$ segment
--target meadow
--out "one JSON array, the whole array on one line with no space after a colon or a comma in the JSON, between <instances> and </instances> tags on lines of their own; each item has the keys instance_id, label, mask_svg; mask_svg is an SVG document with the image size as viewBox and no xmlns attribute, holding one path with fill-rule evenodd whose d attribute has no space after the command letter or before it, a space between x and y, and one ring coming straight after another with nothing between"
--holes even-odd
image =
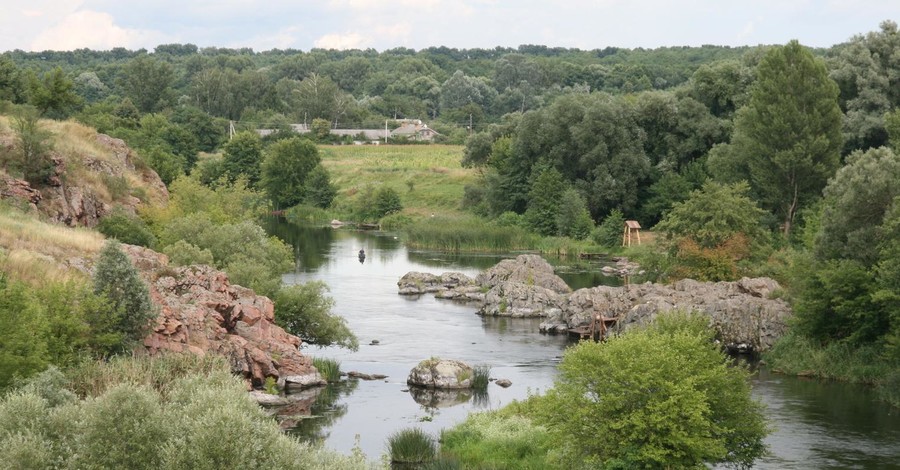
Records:
<instances>
[{"instance_id":1,"label":"meadow","mask_svg":"<svg viewBox=\"0 0 900 470\"><path fill-rule=\"evenodd\" d=\"M463 152L463 146L443 145L366 145L362 146L319 146L322 163L330 173L333 183L339 189L335 204L339 212L361 203L360 197L367 194L367 186L376 189L381 185L389 186L400 194L405 213L413 217L436 215L462 215L460 207L465 185L476 181L478 175L475 170L462 168L460 164Z\"/></svg>"}]
</instances>

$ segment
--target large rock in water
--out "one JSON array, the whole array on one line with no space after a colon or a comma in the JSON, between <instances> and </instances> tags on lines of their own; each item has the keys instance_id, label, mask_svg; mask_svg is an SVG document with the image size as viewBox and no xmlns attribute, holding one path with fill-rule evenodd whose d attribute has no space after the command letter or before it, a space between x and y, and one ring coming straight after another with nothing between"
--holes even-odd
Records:
<instances>
[{"instance_id":1,"label":"large rock in water","mask_svg":"<svg viewBox=\"0 0 900 470\"><path fill-rule=\"evenodd\" d=\"M565 332L569 329L589 324L593 314L620 318L614 331L623 331L636 325L641 325L653 320L660 313L676 310L699 312L709 317L710 326L716 331L718 339L731 349L745 351L766 351L786 330L786 322L793 312L783 300L770 298L772 293L781 288L776 281L766 278L744 278L735 282L700 282L688 279L679 281L669 286L649 283L619 287L600 286L576 291L568 297L559 314L551 316L541 324L541 330L551 332Z\"/></svg>"},{"instance_id":2,"label":"large rock in water","mask_svg":"<svg viewBox=\"0 0 900 470\"><path fill-rule=\"evenodd\" d=\"M421 362L411 370L407 381L409 385L428 388L441 389L467 389L472 387L472 380L474 376L474 369L463 361L432 358Z\"/></svg>"},{"instance_id":3,"label":"large rock in water","mask_svg":"<svg viewBox=\"0 0 900 470\"><path fill-rule=\"evenodd\" d=\"M295 383L307 386L325 383L308 358L300 353L301 339L286 332L274 323L274 303L266 297L257 295L251 290L230 283L225 273L208 266L193 266L170 268L166 256L138 246L122 245L150 287L153 303L161 310L156 323L143 343L146 353L153 355L168 351L201 355L216 354L225 356L231 364L232 371L248 379L256 386L261 386L267 377L276 378L282 385Z\"/></svg>"},{"instance_id":4,"label":"large rock in water","mask_svg":"<svg viewBox=\"0 0 900 470\"><path fill-rule=\"evenodd\" d=\"M444 298L481 299L479 314L518 317L544 317L548 319L541 324L541 331L553 333L568 333L569 329L588 325L595 314L620 318L616 327L619 331L651 321L660 313L674 310L695 311L706 315L720 340L729 348L744 351L766 351L786 330L786 321L793 313L784 301L772 298L772 294L780 289L779 283L767 278L744 278L739 281L714 283L683 280L669 286L650 283L620 287L598 286L573 292L546 261L535 255L522 255L513 260L505 260L477 276L474 284L444 282L444 277L420 273L410 273L399 282L401 293L416 293L433 292ZM410 286L424 286L417 290Z\"/></svg>"}]
</instances>

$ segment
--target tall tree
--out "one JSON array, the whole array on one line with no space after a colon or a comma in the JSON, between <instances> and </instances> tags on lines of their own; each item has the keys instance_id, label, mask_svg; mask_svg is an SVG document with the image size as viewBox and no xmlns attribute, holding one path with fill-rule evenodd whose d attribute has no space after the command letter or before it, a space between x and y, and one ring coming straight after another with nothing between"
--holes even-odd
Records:
<instances>
[{"instance_id":1,"label":"tall tree","mask_svg":"<svg viewBox=\"0 0 900 470\"><path fill-rule=\"evenodd\" d=\"M897 23L893 21L885 21L880 24L880 31L872 32L852 38L849 44L841 49L839 55L834 61L831 77L839 84L841 104L845 111L844 128L847 150L866 149L886 145L888 137L885 128L884 115L893 108L900 106L900 34Z\"/></svg>"},{"instance_id":2,"label":"tall tree","mask_svg":"<svg viewBox=\"0 0 900 470\"><path fill-rule=\"evenodd\" d=\"M841 114L838 104L838 87L828 76L824 64L795 40L784 46L771 49L762 59L757 70L757 80L752 88L750 102L737 113L731 146L710 154L710 168L718 178L726 180L747 180L762 206L776 214L783 222L783 233L789 236L795 216L802 207L818 196L828 180L840 165L840 152L842 147Z\"/></svg>"},{"instance_id":3,"label":"tall tree","mask_svg":"<svg viewBox=\"0 0 900 470\"><path fill-rule=\"evenodd\" d=\"M260 178L262 159L263 161L262 151L263 147L261 139L257 133L248 131L243 131L235 135L229 142L224 145L224 169L230 181L233 182L241 175L246 176L248 185L253 188Z\"/></svg>"},{"instance_id":4,"label":"tall tree","mask_svg":"<svg viewBox=\"0 0 900 470\"><path fill-rule=\"evenodd\" d=\"M174 81L174 72L172 66L147 55L143 55L132 60L125 65L119 78L119 86L123 89L125 96L131 99L141 112L153 112L161 109L170 103L172 91L171 86Z\"/></svg>"},{"instance_id":5,"label":"tall tree","mask_svg":"<svg viewBox=\"0 0 900 470\"><path fill-rule=\"evenodd\" d=\"M301 137L293 137L273 143L266 151L266 155L262 167L262 185L277 208L285 208L293 206L304 200L305 184L310 173L320 162L317 146L309 140Z\"/></svg>"},{"instance_id":6,"label":"tall tree","mask_svg":"<svg viewBox=\"0 0 900 470\"><path fill-rule=\"evenodd\" d=\"M68 116L74 107L80 104L81 100L74 90L74 82L67 77L59 66L44 74L41 78L31 76L29 87L29 102L39 110L42 115L53 118L64 118Z\"/></svg>"}]
</instances>

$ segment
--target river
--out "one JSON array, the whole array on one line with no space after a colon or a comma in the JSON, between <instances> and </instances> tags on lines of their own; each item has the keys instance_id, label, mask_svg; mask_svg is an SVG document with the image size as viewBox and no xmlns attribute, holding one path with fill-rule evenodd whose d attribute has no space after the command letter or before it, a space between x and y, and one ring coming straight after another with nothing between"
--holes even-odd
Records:
<instances>
[{"instance_id":1,"label":"river","mask_svg":"<svg viewBox=\"0 0 900 470\"><path fill-rule=\"evenodd\" d=\"M326 389L313 413L318 417L304 420L293 432L307 439L323 442L325 446L348 454L355 446L375 461L385 452L387 437L400 430L416 426L438 438L441 430L457 424L473 411L495 409L551 387L563 350L572 342L566 337L539 334L537 320L484 318L474 315L475 306L436 299L430 295L411 297L397 295L397 281L409 271L440 273L453 270L472 276L501 260L503 256L462 256L443 253L410 251L392 234L299 226L272 218L265 223L267 230L294 246L297 262L296 269L283 277L286 284L319 280L326 282L335 301L334 312L344 317L360 341L359 351L304 346L304 354L340 360L342 370L387 375L387 380L348 381L343 385ZM756 462L755 469L806 469L843 468L872 469L900 468L900 413L877 402L871 389L861 386L801 379L771 373L762 366L752 378L753 395L767 406L767 416L774 430L766 440L772 454ZM456 402L436 402L432 397L414 396L405 383L409 371L420 361L435 356L491 366L491 377L510 379L514 385L505 389L491 383L486 396L458 396ZM574 288L620 282L599 274L597 267L551 260L561 277ZM361 248L368 254L362 263L356 255Z\"/></svg>"}]
</instances>

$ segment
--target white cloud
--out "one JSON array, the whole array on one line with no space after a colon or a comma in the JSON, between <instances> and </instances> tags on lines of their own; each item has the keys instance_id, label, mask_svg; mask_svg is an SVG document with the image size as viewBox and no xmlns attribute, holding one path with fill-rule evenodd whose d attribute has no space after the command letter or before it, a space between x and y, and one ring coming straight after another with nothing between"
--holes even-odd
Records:
<instances>
[{"instance_id":1,"label":"white cloud","mask_svg":"<svg viewBox=\"0 0 900 470\"><path fill-rule=\"evenodd\" d=\"M737 40L742 43L747 41L751 37L755 30L755 24L752 20L747 22L740 32L739 32L737 36Z\"/></svg>"},{"instance_id":2,"label":"white cloud","mask_svg":"<svg viewBox=\"0 0 900 470\"><path fill-rule=\"evenodd\" d=\"M315 40L314 44L316 48L345 50L346 49L362 49L367 47L371 44L371 40L358 33L336 34L327 34Z\"/></svg>"},{"instance_id":3,"label":"white cloud","mask_svg":"<svg viewBox=\"0 0 900 470\"><path fill-rule=\"evenodd\" d=\"M152 47L154 42L158 43L163 39L160 33L144 30L125 29L115 24L113 17L107 13L91 11L78 11L68 15L54 25L42 31L31 43L31 50L37 51L50 49L57 50L72 50L80 48L102 49L109 49L116 47L136 48L148 46Z\"/></svg>"}]
</instances>

